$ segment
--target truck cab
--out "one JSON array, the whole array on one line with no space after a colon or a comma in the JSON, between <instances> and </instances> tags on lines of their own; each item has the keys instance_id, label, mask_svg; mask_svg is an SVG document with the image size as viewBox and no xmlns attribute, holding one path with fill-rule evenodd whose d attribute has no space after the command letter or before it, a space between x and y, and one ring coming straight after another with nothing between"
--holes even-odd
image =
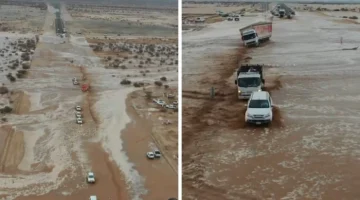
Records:
<instances>
[{"instance_id":1,"label":"truck cab","mask_svg":"<svg viewBox=\"0 0 360 200\"><path fill-rule=\"evenodd\" d=\"M253 92L262 91L262 87L264 86L265 80L263 79L262 66L263 65L241 65L237 72L235 83L237 86L237 90L238 98L241 99L249 99L251 95Z\"/></svg>"},{"instance_id":2,"label":"truck cab","mask_svg":"<svg viewBox=\"0 0 360 200\"><path fill-rule=\"evenodd\" d=\"M281 18L285 16L285 9L279 9L279 17Z\"/></svg>"},{"instance_id":3,"label":"truck cab","mask_svg":"<svg viewBox=\"0 0 360 200\"><path fill-rule=\"evenodd\" d=\"M245 114L245 119L246 123L250 123L259 125L262 124L268 124L272 122L273 116L272 108L273 108L272 100L269 93L265 91L258 91L260 92L256 92L252 93L247 105L247 110Z\"/></svg>"},{"instance_id":4,"label":"truck cab","mask_svg":"<svg viewBox=\"0 0 360 200\"><path fill-rule=\"evenodd\" d=\"M259 46L259 39L255 29L251 29L244 31L242 34L242 39L245 46L253 46L251 45Z\"/></svg>"}]
</instances>

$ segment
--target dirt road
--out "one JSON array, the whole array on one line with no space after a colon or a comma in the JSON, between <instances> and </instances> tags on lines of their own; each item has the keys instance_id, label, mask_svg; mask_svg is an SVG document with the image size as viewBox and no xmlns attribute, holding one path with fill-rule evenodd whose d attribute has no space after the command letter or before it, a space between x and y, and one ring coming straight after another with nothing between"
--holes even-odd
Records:
<instances>
[{"instance_id":1,"label":"dirt road","mask_svg":"<svg viewBox=\"0 0 360 200\"><path fill-rule=\"evenodd\" d=\"M359 165L359 126L357 122L360 116L356 110L358 98L356 86L360 72L357 66L358 60L358 51L343 51L342 48L354 47L360 40L357 25L334 23L331 18L308 13L299 13L294 20L275 20L271 42L262 47L245 51L241 50L238 32L239 25L234 25L234 21L214 24L198 32L188 33L183 36L184 43L183 86L185 97L183 101L184 114L183 139L183 190L185 199L336 199L358 199L358 178L354 171ZM244 125L244 102L236 99L236 88L233 82L237 61L233 56L239 52L245 57L251 57L250 63L265 63L274 66L265 70L265 80L272 80L270 88L273 99L278 108L274 124L269 127L249 127ZM208 99L211 85L220 93L214 101ZM345 38L342 46L339 41L341 36Z\"/></svg>"}]
</instances>

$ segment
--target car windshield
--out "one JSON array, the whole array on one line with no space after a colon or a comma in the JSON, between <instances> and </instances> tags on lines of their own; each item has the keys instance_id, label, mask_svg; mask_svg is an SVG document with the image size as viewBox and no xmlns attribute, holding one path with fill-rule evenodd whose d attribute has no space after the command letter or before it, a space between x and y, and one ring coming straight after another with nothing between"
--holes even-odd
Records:
<instances>
[{"instance_id":1,"label":"car windshield","mask_svg":"<svg viewBox=\"0 0 360 200\"><path fill-rule=\"evenodd\" d=\"M90 174L89 173L89 178L94 178L94 175Z\"/></svg>"},{"instance_id":2,"label":"car windshield","mask_svg":"<svg viewBox=\"0 0 360 200\"><path fill-rule=\"evenodd\" d=\"M251 100L248 107L251 108L269 108L270 106L268 101L266 100Z\"/></svg>"},{"instance_id":3,"label":"car windshield","mask_svg":"<svg viewBox=\"0 0 360 200\"><path fill-rule=\"evenodd\" d=\"M257 78L252 77L250 78L239 78L238 81L238 86L241 87L256 87L260 86L260 78L256 77Z\"/></svg>"},{"instance_id":4,"label":"car windshield","mask_svg":"<svg viewBox=\"0 0 360 200\"><path fill-rule=\"evenodd\" d=\"M244 41L252 39L256 37L255 33L251 33L253 34L244 35L242 38Z\"/></svg>"}]
</instances>

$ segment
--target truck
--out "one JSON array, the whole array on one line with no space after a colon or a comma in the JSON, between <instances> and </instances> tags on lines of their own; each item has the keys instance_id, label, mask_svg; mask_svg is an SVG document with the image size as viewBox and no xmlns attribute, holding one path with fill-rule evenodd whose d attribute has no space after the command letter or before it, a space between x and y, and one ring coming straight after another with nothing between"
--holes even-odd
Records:
<instances>
[{"instance_id":1,"label":"truck","mask_svg":"<svg viewBox=\"0 0 360 200\"><path fill-rule=\"evenodd\" d=\"M245 27L244 27L239 30L241 34L242 40L244 44L246 47L255 46L259 46L259 44L269 40L272 35L272 22L258 22Z\"/></svg>"},{"instance_id":2,"label":"truck","mask_svg":"<svg viewBox=\"0 0 360 200\"><path fill-rule=\"evenodd\" d=\"M238 69L236 75L235 83L237 87L238 99L249 99L252 93L257 91L261 91L264 86L265 82L263 75L263 65L257 64L242 64Z\"/></svg>"},{"instance_id":3,"label":"truck","mask_svg":"<svg viewBox=\"0 0 360 200\"><path fill-rule=\"evenodd\" d=\"M282 18L284 17L286 13L285 9L279 9L279 17Z\"/></svg>"}]
</instances>

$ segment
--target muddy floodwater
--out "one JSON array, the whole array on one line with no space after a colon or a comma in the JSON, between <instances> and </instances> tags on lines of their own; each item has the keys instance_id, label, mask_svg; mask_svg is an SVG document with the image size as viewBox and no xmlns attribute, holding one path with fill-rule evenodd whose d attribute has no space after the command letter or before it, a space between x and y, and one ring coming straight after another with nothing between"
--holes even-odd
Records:
<instances>
[{"instance_id":1,"label":"muddy floodwater","mask_svg":"<svg viewBox=\"0 0 360 200\"><path fill-rule=\"evenodd\" d=\"M358 24L340 23L327 16L299 12L293 20L280 20L274 17L273 34L270 42L258 48L242 51L238 28L250 23L252 19L245 20L234 26L233 22L223 22L211 25L201 31L187 33L183 36L184 72L183 88L185 97L183 101L184 112L183 139L183 169L184 199L328 199L359 199L360 176L357 170L360 166L360 118L358 102L360 100L359 89L360 64L359 50L342 50L357 47L360 42L359 28ZM248 57L249 63L268 64L272 66L265 69L265 76L276 107L275 119L276 123L267 127L251 127L244 125L244 101L236 100L236 87L233 83L237 66L237 60L229 61L239 56ZM223 94L210 102L207 95L212 85ZM200 86L194 90L193 84ZM343 44L339 43L343 36Z\"/></svg>"}]
</instances>

